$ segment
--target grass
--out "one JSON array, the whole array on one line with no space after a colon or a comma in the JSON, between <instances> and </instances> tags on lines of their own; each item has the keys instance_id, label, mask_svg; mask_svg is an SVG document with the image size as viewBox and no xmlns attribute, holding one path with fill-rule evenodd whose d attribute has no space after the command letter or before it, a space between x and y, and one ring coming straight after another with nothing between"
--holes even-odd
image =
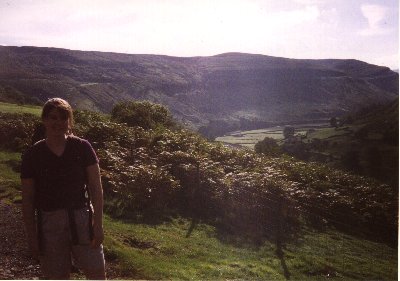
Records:
<instances>
[{"instance_id":1,"label":"grass","mask_svg":"<svg viewBox=\"0 0 400 281\"><path fill-rule=\"evenodd\" d=\"M229 144L237 145L254 149L254 145L258 142L263 140L266 137L272 138L280 142L284 140L283 132L284 128L283 126L278 126L269 128L253 130L243 131L236 131L217 138L214 140ZM317 132L330 132L330 128L326 128L326 124L314 124L316 125L308 124L298 125L294 126L296 129L296 135L300 135L305 136L309 129L313 129ZM321 136L315 136L315 138L322 138L327 137L323 135Z\"/></svg>"},{"instance_id":2,"label":"grass","mask_svg":"<svg viewBox=\"0 0 400 281\"><path fill-rule=\"evenodd\" d=\"M283 135L282 130L277 130L278 129L274 128L269 129L255 130L235 132L216 138L216 141L218 141L230 144L238 145L246 147L253 149L255 144L259 141L263 140L266 137L272 138L278 140L283 140Z\"/></svg>"},{"instance_id":3,"label":"grass","mask_svg":"<svg viewBox=\"0 0 400 281\"><path fill-rule=\"evenodd\" d=\"M318 232L305 228L298 236L296 240L286 244L282 256L277 256L276 245L270 241L266 241L260 246L241 244L229 243L220 238L214 228L208 225L200 224L196 226L191 235L187 237L190 221L183 219L174 219L169 222L157 225L136 224L116 220L106 217L105 221L106 237L105 248L107 257L118 261L120 269L124 276L136 279L195 279L219 280L232 279L242 279L283 280L288 277L293 280L319 280L323 279L340 280L397 280L397 251L384 245L360 239L331 230L324 232Z\"/></svg>"},{"instance_id":4,"label":"grass","mask_svg":"<svg viewBox=\"0 0 400 281\"><path fill-rule=\"evenodd\" d=\"M191 221L181 218L175 218L163 223L150 225L118 220L106 215L104 223L105 227L105 245L106 260L116 263L121 273L121 278L138 279L167 279L180 280L199 279L214 280L237 279L284 280L287 276L292 280L319 280L323 279L340 280L397 280L397 250L382 244L376 243L344 234L332 229L325 231L318 231L304 227L297 235L295 239L285 244L282 255L278 255L275 242L267 240L257 246L241 241L241 237L233 237L222 235L212 226L200 223L190 233ZM0 199L18 203L20 198L19 185L19 175L15 168L19 165L20 153L0 151Z\"/></svg>"},{"instance_id":5,"label":"grass","mask_svg":"<svg viewBox=\"0 0 400 281\"><path fill-rule=\"evenodd\" d=\"M17 202L21 200L21 196L19 186L20 179L19 178L19 174L16 169L19 165L20 161L20 153L4 151L0 151L0 199L13 202Z\"/></svg>"},{"instance_id":6,"label":"grass","mask_svg":"<svg viewBox=\"0 0 400 281\"><path fill-rule=\"evenodd\" d=\"M293 280L302 279L304 273L312 276L323 275L326 277L350 280L393 280L397 279L397 252L388 246L357 238L332 230L324 232L311 231L304 234L300 245L288 245L287 252L287 263L289 268L294 267L301 270L293 271Z\"/></svg>"},{"instance_id":7,"label":"grass","mask_svg":"<svg viewBox=\"0 0 400 281\"><path fill-rule=\"evenodd\" d=\"M253 250L241 247L225 244L217 239L215 229L207 225L199 224L188 238L187 234L191 222L183 219L176 219L170 222L155 226L140 224L133 224L115 221L106 218L105 226L107 230L106 252L108 248L107 244L111 244L112 252L122 261L121 268L124 273L133 278L158 279L227 279L247 278L280 279L281 275L278 258L273 258L274 249L272 245L265 246L262 250ZM267 263L264 257L272 257ZM136 241L130 244L129 241ZM265 255L260 253L270 253Z\"/></svg>"},{"instance_id":8,"label":"grass","mask_svg":"<svg viewBox=\"0 0 400 281\"><path fill-rule=\"evenodd\" d=\"M274 265L260 263L260 251L252 251L245 248L237 247L223 243L216 238L216 233L213 227L201 224L197 226L190 236L186 236L191 222L183 219L175 219L170 222L154 226L142 224L133 224L116 221L106 218L105 226L106 230L106 251L108 249L107 244L111 244L115 255L121 258L121 264L122 270L125 274L134 273L133 278L158 279L186 279L259 278L276 279L280 277L279 260L274 258ZM273 251L272 245L267 251Z\"/></svg>"},{"instance_id":9,"label":"grass","mask_svg":"<svg viewBox=\"0 0 400 281\"><path fill-rule=\"evenodd\" d=\"M352 132L359 128L355 126L350 127L348 125L347 127L333 128L334 127L317 129L311 133L308 134L307 139L318 139L339 138L346 137L352 134Z\"/></svg>"},{"instance_id":10,"label":"grass","mask_svg":"<svg viewBox=\"0 0 400 281\"><path fill-rule=\"evenodd\" d=\"M26 105L20 105L8 103L0 102L0 112L9 113L28 113L40 116L41 112L41 108L40 106Z\"/></svg>"}]
</instances>

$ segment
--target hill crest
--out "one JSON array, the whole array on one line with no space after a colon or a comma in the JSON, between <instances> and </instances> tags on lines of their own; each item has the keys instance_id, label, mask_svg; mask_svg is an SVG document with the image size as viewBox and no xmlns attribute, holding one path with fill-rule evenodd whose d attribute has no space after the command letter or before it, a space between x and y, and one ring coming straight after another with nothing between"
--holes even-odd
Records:
<instances>
[{"instance_id":1,"label":"hill crest","mask_svg":"<svg viewBox=\"0 0 400 281\"><path fill-rule=\"evenodd\" d=\"M107 112L119 101L132 99L147 100L167 105L177 120L197 129L203 126L203 131L217 123L226 128L230 126L240 127L257 124L299 121L310 122L345 114L355 109L376 103L386 103L398 97L398 74L385 67L372 65L361 61L332 59L317 60L281 58L256 54L226 53L208 57L178 57L144 54L145 55L89 51L77 51L54 48L24 47L8 47L0 46L0 97L18 95L33 97L43 102L50 97L59 96L67 99L77 108L96 110Z\"/></svg>"}]
</instances>

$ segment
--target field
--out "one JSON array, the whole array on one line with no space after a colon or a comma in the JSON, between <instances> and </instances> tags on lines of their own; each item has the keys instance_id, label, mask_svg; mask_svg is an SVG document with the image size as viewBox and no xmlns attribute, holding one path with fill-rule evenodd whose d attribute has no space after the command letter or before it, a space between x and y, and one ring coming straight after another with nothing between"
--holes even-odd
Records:
<instances>
[{"instance_id":1,"label":"field","mask_svg":"<svg viewBox=\"0 0 400 281\"><path fill-rule=\"evenodd\" d=\"M30 113L35 115L40 116L41 112L41 108L40 106L22 105L12 104L8 103L0 102L0 112L9 113Z\"/></svg>"},{"instance_id":2,"label":"field","mask_svg":"<svg viewBox=\"0 0 400 281\"><path fill-rule=\"evenodd\" d=\"M262 129L253 130L245 131L238 131L232 132L220 137L218 137L214 140L228 144L232 145L241 146L249 148L254 149L254 146L257 142L262 140L266 137L272 138L278 141L278 142L284 140L283 131L285 126L278 126ZM301 136L305 136L309 130L321 130L325 128L328 128L328 124L307 124L297 125L291 126L296 129L296 135Z\"/></svg>"},{"instance_id":3,"label":"field","mask_svg":"<svg viewBox=\"0 0 400 281\"><path fill-rule=\"evenodd\" d=\"M366 176L372 177L390 185L397 189L399 180L398 175L398 128L395 132L395 127L398 126L396 114L389 110L389 114L370 114L373 116L365 119L361 118L355 122L336 127L329 126L328 124L307 124L294 126L296 138L285 141L283 135L284 126L248 131L236 131L221 137L216 138L216 140L233 146L246 147L253 150L256 143L267 137L275 139L285 153L304 161L314 161L323 163L335 168L342 169Z\"/></svg>"}]
</instances>

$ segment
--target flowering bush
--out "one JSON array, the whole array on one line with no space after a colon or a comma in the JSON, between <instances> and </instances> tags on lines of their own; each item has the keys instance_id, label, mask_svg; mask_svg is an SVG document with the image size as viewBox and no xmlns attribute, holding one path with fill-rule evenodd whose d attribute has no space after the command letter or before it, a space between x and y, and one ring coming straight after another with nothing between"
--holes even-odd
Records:
<instances>
[{"instance_id":1,"label":"flowering bush","mask_svg":"<svg viewBox=\"0 0 400 281\"><path fill-rule=\"evenodd\" d=\"M250 151L225 147L219 143L208 142L197 134L183 130L147 130L137 127L130 127L110 122L88 126L84 136L96 143L101 163L106 194L113 204L111 209L122 215L136 213L169 214L173 212L196 217L219 225L230 231L246 231L263 235L275 229L280 219L296 224L300 217L318 224L328 223L347 230L356 230L384 239L391 239L396 234L397 210L396 193L387 186L369 179L329 168L323 165L302 162L286 157L274 158L258 155Z\"/></svg>"},{"instance_id":2,"label":"flowering bush","mask_svg":"<svg viewBox=\"0 0 400 281\"><path fill-rule=\"evenodd\" d=\"M30 145L31 145L33 133L36 127L40 122L39 118L34 115L30 114L22 114L0 113L0 147L11 150L15 151L22 152Z\"/></svg>"}]
</instances>

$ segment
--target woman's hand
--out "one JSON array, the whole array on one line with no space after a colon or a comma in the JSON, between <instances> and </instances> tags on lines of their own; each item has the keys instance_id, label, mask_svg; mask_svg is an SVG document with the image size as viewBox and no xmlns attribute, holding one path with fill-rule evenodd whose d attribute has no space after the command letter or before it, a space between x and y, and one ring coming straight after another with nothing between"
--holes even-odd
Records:
<instances>
[{"instance_id":1,"label":"woman's hand","mask_svg":"<svg viewBox=\"0 0 400 281\"><path fill-rule=\"evenodd\" d=\"M93 232L94 236L92 241L91 242L91 246L92 248L96 248L100 246L103 242L104 238L104 234L103 227L101 226L94 225L93 228Z\"/></svg>"},{"instance_id":2,"label":"woman's hand","mask_svg":"<svg viewBox=\"0 0 400 281\"><path fill-rule=\"evenodd\" d=\"M39 247L39 243L37 237L33 237L29 239L28 240L30 256L36 261L39 261L40 251Z\"/></svg>"}]
</instances>

